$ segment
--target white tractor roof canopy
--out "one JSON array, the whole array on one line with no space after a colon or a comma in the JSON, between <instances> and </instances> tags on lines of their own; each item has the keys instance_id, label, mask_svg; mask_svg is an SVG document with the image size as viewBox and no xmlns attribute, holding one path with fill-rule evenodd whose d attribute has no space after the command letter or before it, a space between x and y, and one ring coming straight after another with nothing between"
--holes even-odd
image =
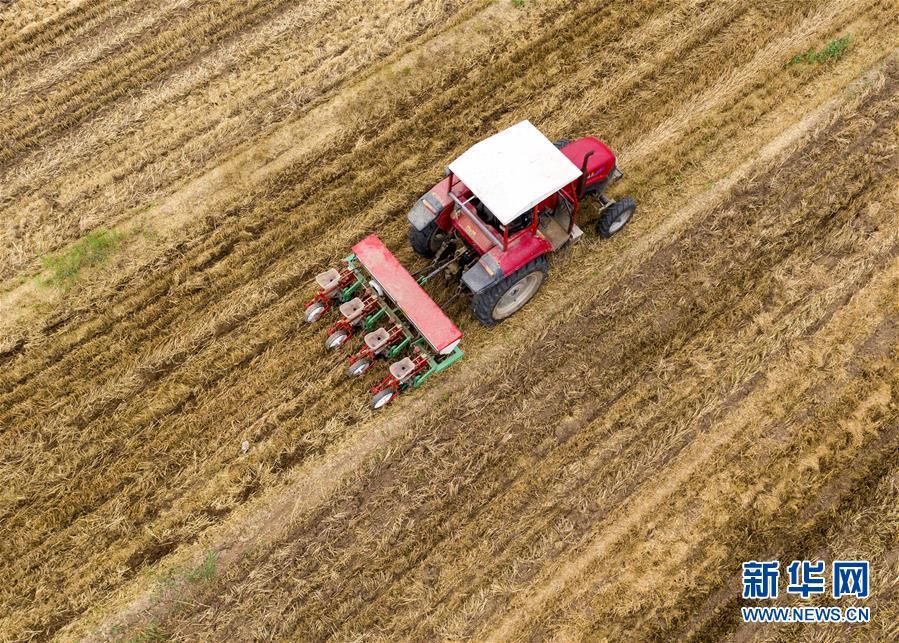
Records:
<instances>
[{"instance_id":1,"label":"white tractor roof canopy","mask_svg":"<svg viewBox=\"0 0 899 643\"><path fill-rule=\"evenodd\" d=\"M449 165L449 168L496 217L505 226L552 194L569 184L581 175L581 171L532 124L525 120L502 131L474 145Z\"/></svg>"}]
</instances>

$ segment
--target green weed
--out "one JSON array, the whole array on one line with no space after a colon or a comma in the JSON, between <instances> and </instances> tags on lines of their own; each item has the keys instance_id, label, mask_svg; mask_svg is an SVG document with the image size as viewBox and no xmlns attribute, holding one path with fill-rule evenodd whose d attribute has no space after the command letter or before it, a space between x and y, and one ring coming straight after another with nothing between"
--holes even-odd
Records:
<instances>
[{"instance_id":1,"label":"green weed","mask_svg":"<svg viewBox=\"0 0 899 643\"><path fill-rule=\"evenodd\" d=\"M851 38L851 33L847 35L831 41L820 50L816 52L812 47L806 52L793 57L787 66L803 64L819 64L838 61L848 49Z\"/></svg>"},{"instance_id":2,"label":"green weed","mask_svg":"<svg viewBox=\"0 0 899 643\"><path fill-rule=\"evenodd\" d=\"M195 569L191 571L186 575L186 579L191 582L206 581L211 580L215 573L215 569L217 556L217 552L211 549L206 552L203 562Z\"/></svg>"},{"instance_id":3,"label":"green weed","mask_svg":"<svg viewBox=\"0 0 899 643\"><path fill-rule=\"evenodd\" d=\"M90 233L67 249L59 253L41 258L44 268L48 270L50 274L44 281L44 285L55 285L68 288L75 280L83 268L101 263L106 260L118 245L121 239L120 233L104 229L100 229Z\"/></svg>"},{"instance_id":4,"label":"green weed","mask_svg":"<svg viewBox=\"0 0 899 643\"><path fill-rule=\"evenodd\" d=\"M147 625L137 634L130 639L129 638L129 643L155 643L169 640L169 636L159 628L155 622L152 622Z\"/></svg>"}]
</instances>

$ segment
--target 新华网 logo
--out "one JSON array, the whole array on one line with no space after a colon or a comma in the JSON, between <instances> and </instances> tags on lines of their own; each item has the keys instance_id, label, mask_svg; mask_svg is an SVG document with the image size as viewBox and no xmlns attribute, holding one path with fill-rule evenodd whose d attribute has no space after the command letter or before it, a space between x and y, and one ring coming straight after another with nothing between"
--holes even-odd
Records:
<instances>
[{"instance_id":1,"label":"\u65b0\u534e\u7f51 logo","mask_svg":"<svg viewBox=\"0 0 899 643\"><path fill-rule=\"evenodd\" d=\"M831 563L829 576L825 561L793 560L786 568L785 593L804 600L827 593L829 584L831 599L851 597L864 600L870 596L870 562L863 560L836 560ZM744 622L868 622L870 618L870 609L866 607L839 607L802 606L798 607L741 607ZM770 600L778 598L781 581L781 568L779 560L761 561L752 560L742 563L742 598L748 600Z\"/></svg>"}]
</instances>

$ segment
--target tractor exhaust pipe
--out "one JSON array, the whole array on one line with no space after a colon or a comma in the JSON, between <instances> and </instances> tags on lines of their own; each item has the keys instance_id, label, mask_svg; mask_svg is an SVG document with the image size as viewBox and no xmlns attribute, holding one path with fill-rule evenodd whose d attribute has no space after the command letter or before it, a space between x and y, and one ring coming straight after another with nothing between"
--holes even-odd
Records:
<instances>
[{"instance_id":1,"label":"tractor exhaust pipe","mask_svg":"<svg viewBox=\"0 0 899 643\"><path fill-rule=\"evenodd\" d=\"M589 159L594 153L593 149L584 156L581 168L581 175L578 182L577 191L577 196L579 201L583 197L584 193L584 187L586 182L587 174L586 176L588 161Z\"/></svg>"}]
</instances>

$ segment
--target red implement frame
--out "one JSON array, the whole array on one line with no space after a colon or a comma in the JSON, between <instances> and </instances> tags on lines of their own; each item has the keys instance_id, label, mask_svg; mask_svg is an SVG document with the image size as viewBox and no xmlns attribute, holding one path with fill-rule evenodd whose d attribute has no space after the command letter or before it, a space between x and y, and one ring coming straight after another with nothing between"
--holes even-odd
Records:
<instances>
[{"instance_id":1,"label":"red implement frame","mask_svg":"<svg viewBox=\"0 0 899 643\"><path fill-rule=\"evenodd\" d=\"M450 347L462 337L461 332L384 245L376 235L372 234L353 246L352 250L359 261L432 348L439 353Z\"/></svg>"}]
</instances>

